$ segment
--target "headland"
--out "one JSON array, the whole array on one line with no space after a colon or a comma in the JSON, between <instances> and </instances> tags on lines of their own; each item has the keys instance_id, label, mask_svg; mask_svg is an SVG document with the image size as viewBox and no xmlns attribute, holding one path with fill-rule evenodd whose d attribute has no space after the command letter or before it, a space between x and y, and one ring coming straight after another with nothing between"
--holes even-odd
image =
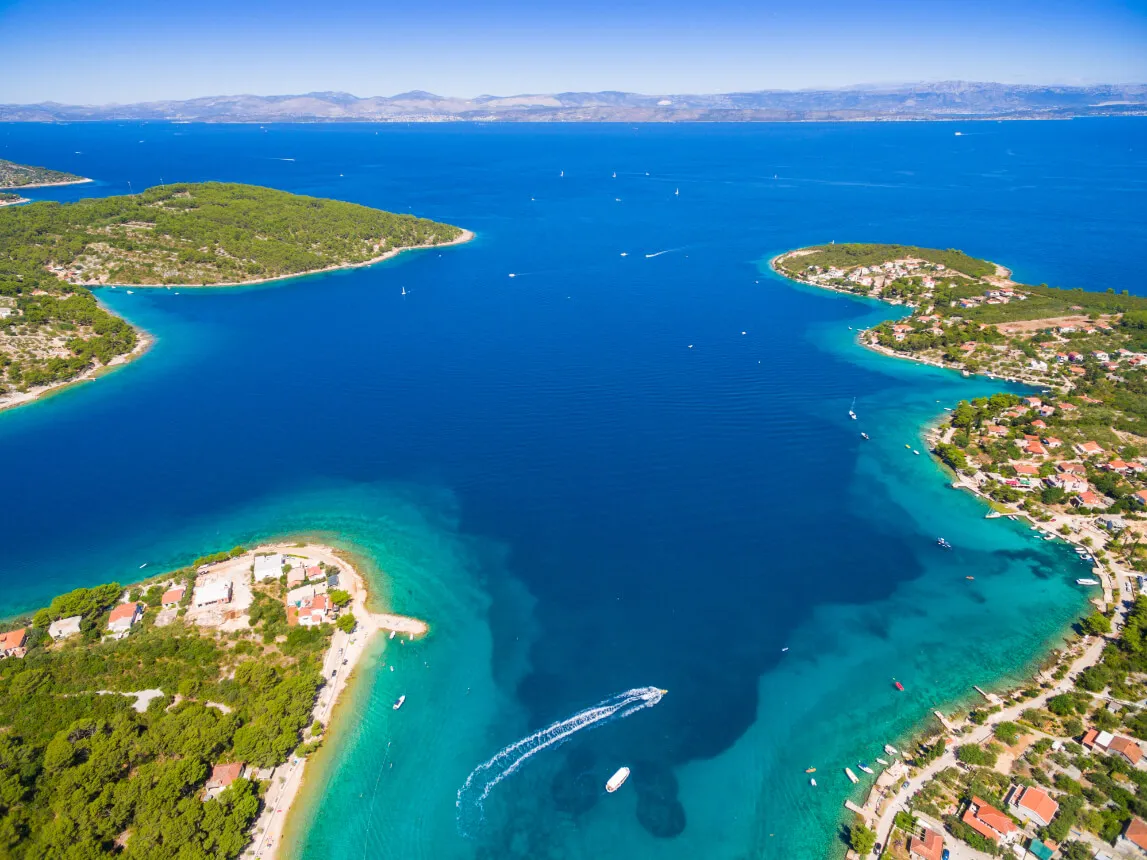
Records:
<instances>
[{"instance_id":1,"label":"headland","mask_svg":"<svg viewBox=\"0 0 1147 860\"><path fill-rule=\"evenodd\" d=\"M0 409L26 402L69 383L92 378L142 353L143 333L101 305L90 290L95 287L198 287L251 285L379 263L404 251L459 244L473 238L473 233L453 226L333 200L306 197L249 185L207 183L166 185L135 195L87 199L67 204L30 204L0 213L0 253L11 262L11 271L0 275Z\"/></svg>"},{"instance_id":2,"label":"headland","mask_svg":"<svg viewBox=\"0 0 1147 860\"><path fill-rule=\"evenodd\" d=\"M3 809L9 833L16 833L15 856L42 856L74 841L90 846L95 857L126 848L175 856L184 842L213 845L214 857L276 857L283 825L303 778L306 761L330 733L330 716L372 639L384 630L411 640L426 635L429 626L416 619L371 611L367 584L346 556L329 546L302 542L270 544L248 551L241 547L199 559L188 567L121 588L116 582L59 596L32 616L7 622L0 636L0 688L6 692L0 718L6 750L44 772L23 784L18 802ZM109 817L109 792L125 798ZM71 792L66 814L58 805L64 791ZM176 817L188 826L171 828ZM179 785L174 795L162 786Z\"/></svg>"}]
</instances>

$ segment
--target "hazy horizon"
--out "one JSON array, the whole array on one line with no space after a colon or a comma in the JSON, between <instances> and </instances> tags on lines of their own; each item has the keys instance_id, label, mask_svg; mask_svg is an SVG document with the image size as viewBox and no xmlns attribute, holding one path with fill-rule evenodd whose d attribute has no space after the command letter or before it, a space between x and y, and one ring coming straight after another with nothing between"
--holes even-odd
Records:
<instances>
[{"instance_id":1,"label":"hazy horizon","mask_svg":"<svg viewBox=\"0 0 1147 860\"><path fill-rule=\"evenodd\" d=\"M812 0L799 4L714 0L701 7L678 0L584 1L575 6L543 7L520 0L493 0L479 9L460 0L443 0L431 7L335 0L318 6L293 0L275 3L206 0L192 7L114 0L95 5L72 0L15 0L0 8L0 28L9 68L21 70L0 83L0 103L120 104L240 94L278 95L336 91L374 95L419 90L457 97L603 91L696 94L774 90L841 89L873 81L910 82L971 81L1023 85L1081 85L1147 81L1147 0L971 0L916 3L905 0L876 0L860 6L843 0ZM54 28L83 38L49 39Z\"/></svg>"}]
</instances>

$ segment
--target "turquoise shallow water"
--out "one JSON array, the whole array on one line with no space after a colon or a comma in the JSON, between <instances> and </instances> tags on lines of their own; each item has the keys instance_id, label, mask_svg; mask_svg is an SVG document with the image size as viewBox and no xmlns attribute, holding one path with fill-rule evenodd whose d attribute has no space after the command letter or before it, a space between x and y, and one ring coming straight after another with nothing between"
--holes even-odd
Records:
<instances>
[{"instance_id":1,"label":"turquoise shallow water","mask_svg":"<svg viewBox=\"0 0 1147 860\"><path fill-rule=\"evenodd\" d=\"M870 239L953 246L1015 265L1019 277L1071 286L1117 284L1128 253L1145 239L1141 122L990 125L956 140L947 126L450 128L126 126L4 127L4 156L94 175L101 194L171 178L243 180L426 214L477 230L474 243L361 270L236 291L102 291L103 299L158 336L152 352L124 370L0 418L8 508L0 527L4 611L27 609L62 589L184 562L205 551L301 530L321 533L368 557L384 599L396 610L428 619L433 633L417 645L381 644L310 782L311 804L293 828L291 855L302 857L820 857L832 848L840 805L851 789L841 771L948 703L1023 671L1084 607L1075 555L1006 522L985 520L978 502L949 488L932 460L904 449L944 405L994 387L859 350L849 330L890 314L878 306L791 286L761 262L783 249L826 239ZM484 824L465 839L456 828L456 793L470 771L507 744L624 689L648 685L670 689L662 703L541 753L489 793ZM620 763L634 767L633 785L607 798L598 788ZM814 793L803 771L824 773Z\"/></svg>"}]
</instances>

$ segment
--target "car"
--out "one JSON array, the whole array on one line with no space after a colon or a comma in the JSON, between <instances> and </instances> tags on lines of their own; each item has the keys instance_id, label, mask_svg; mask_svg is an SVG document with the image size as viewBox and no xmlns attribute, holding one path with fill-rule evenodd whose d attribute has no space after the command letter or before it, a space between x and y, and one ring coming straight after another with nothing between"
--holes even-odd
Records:
<instances>
[{"instance_id":1,"label":"car","mask_svg":"<svg viewBox=\"0 0 1147 860\"><path fill-rule=\"evenodd\" d=\"M950 856L950 851L946 847L942 852L941 856L941 860L949 860Z\"/></svg>"}]
</instances>

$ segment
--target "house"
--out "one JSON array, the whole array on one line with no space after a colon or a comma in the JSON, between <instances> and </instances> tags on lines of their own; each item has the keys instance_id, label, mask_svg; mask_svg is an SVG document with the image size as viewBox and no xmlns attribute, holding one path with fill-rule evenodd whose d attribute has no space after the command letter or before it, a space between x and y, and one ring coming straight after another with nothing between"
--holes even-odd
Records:
<instances>
[{"instance_id":1,"label":"house","mask_svg":"<svg viewBox=\"0 0 1147 860\"><path fill-rule=\"evenodd\" d=\"M1131 739L1114 735L1109 732L1091 729L1082 737L1082 743L1085 748L1120 755L1129 763L1133 765L1137 764L1143 756L1142 750L1137 742Z\"/></svg>"},{"instance_id":2,"label":"house","mask_svg":"<svg viewBox=\"0 0 1147 860\"><path fill-rule=\"evenodd\" d=\"M1147 856L1147 823L1137 817L1132 817L1124 831L1116 841L1115 845L1117 849L1126 852L1133 853L1137 856Z\"/></svg>"},{"instance_id":3,"label":"house","mask_svg":"<svg viewBox=\"0 0 1147 860\"><path fill-rule=\"evenodd\" d=\"M1001 438L1008 436L1008 428L1000 425L986 425L986 432L990 435Z\"/></svg>"},{"instance_id":4,"label":"house","mask_svg":"<svg viewBox=\"0 0 1147 860\"><path fill-rule=\"evenodd\" d=\"M1104 453L1104 449L1094 441L1087 441L1082 443L1076 443L1073 447L1077 454L1084 456L1094 456Z\"/></svg>"},{"instance_id":5,"label":"house","mask_svg":"<svg viewBox=\"0 0 1147 860\"><path fill-rule=\"evenodd\" d=\"M225 577L213 577L197 583L194 588L192 602L195 608L214 605L223 605L229 603L232 597L232 583L230 579Z\"/></svg>"},{"instance_id":6,"label":"house","mask_svg":"<svg viewBox=\"0 0 1147 860\"><path fill-rule=\"evenodd\" d=\"M306 568L306 579L309 581L322 580L326 580L326 575L323 569L318 565L313 565Z\"/></svg>"},{"instance_id":7,"label":"house","mask_svg":"<svg viewBox=\"0 0 1147 860\"><path fill-rule=\"evenodd\" d=\"M334 606L327 594L319 594L301 603L298 607L289 605L287 609L288 626L299 626L306 627L317 626L328 621Z\"/></svg>"},{"instance_id":8,"label":"house","mask_svg":"<svg viewBox=\"0 0 1147 860\"><path fill-rule=\"evenodd\" d=\"M1072 462L1061 462L1057 464L1057 470L1062 473L1081 475L1086 475L1086 468L1082 463Z\"/></svg>"},{"instance_id":9,"label":"house","mask_svg":"<svg viewBox=\"0 0 1147 860\"><path fill-rule=\"evenodd\" d=\"M181 585L177 585L165 591L161 598L161 604L164 609L168 609L179 606L182 601L186 591L186 586Z\"/></svg>"},{"instance_id":10,"label":"house","mask_svg":"<svg viewBox=\"0 0 1147 860\"><path fill-rule=\"evenodd\" d=\"M283 561L283 556L279 553L268 555L257 555L255 558L253 571L254 581L258 582L267 579L276 579L280 577L282 573Z\"/></svg>"},{"instance_id":11,"label":"house","mask_svg":"<svg viewBox=\"0 0 1147 860\"><path fill-rule=\"evenodd\" d=\"M1093 351L1092 355L1097 361L1107 363L1110 359L1109 354L1103 351Z\"/></svg>"},{"instance_id":12,"label":"house","mask_svg":"<svg viewBox=\"0 0 1147 860\"><path fill-rule=\"evenodd\" d=\"M55 641L58 641L80 633L81 627L82 616L77 615L57 620L51 623L48 629L49 636Z\"/></svg>"},{"instance_id":13,"label":"house","mask_svg":"<svg viewBox=\"0 0 1147 860\"><path fill-rule=\"evenodd\" d=\"M1022 400L1028 407L1033 408L1039 408L1042 404L1042 400L1037 397L1026 397Z\"/></svg>"},{"instance_id":14,"label":"house","mask_svg":"<svg viewBox=\"0 0 1147 860\"><path fill-rule=\"evenodd\" d=\"M1028 454L1034 456L1046 456L1047 452L1040 441L1036 440L1032 440L1025 443L1024 451Z\"/></svg>"},{"instance_id":15,"label":"house","mask_svg":"<svg viewBox=\"0 0 1147 860\"><path fill-rule=\"evenodd\" d=\"M1124 474L1128 473L1131 469L1130 465L1119 459L1114 459L1100 468L1110 471L1115 471Z\"/></svg>"},{"instance_id":16,"label":"house","mask_svg":"<svg viewBox=\"0 0 1147 860\"><path fill-rule=\"evenodd\" d=\"M1010 841L1017 832L1016 826L1007 815L991 806L978 797L973 796L969 805L962 817L962 821L978 833L993 842Z\"/></svg>"},{"instance_id":17,"label":"house","mask_svg":"<svg viewBox=\"0 0 1147 860\"><path fill-rule=\"evenodd\" d=\"M1015 814L1019 817L1033 822L1040 826L1046 827L1054 817L1058 810L1058 803L1045 792L1036 787L1017 786L1012 790L1010 802Z\"/></svg>"},{"instance_id":18,"label":"house","mask_svg":"<svg viewBox=\"0 0 1147 860\"><path fill-rule=\"evenodd\" d=\"M1147 505L1147 490L1141 490L1133 494L1133 498L1138 502L1143 505Z\"/></svg>"},{"instance_id":19,"label":"house","mask_svg":"<svg viewBox=\"0 0 1147 860\"><path fill-rule=\"evenodd\" d=\"M1056 449L1062 447L1063 443L1061 439L1049 436L1044 441L1045 447L1049 449Z\"/></svg>"},{"instance_id":20,"label":"house","mask_svg":"<svg viewBox=\"0 0 1147 860\"><path fill-rule=\"evenodd\" d=\"M287 575L287 588L291 589L303 584L306 580L306 576L305 571L301 568L291 568Z\"/></svg>"},{"instance_id":21,"label":"house","mask_svg":"<svg viewBox=\"0 0 1147 860\"><path fill-rule=\"evenodd\" d=\"M936 831L922 827L921 836L914 835L910 837L908 845L910 855L918 856L927 860L941 860L944 847L943 837Z\"/></svg>"},{"instance_id":22,"label":"house","mask_svg":"<svg viewBox=\"0 0 1147 860\"><path fill-rule=\"evenodd\" d=\"M118 605L111 612L107 626L108 631L117 634L126 634L134 624L142 618L145 608L144 604L136 602L130 602Z\"/></svg>"},{"instance_id":23,"label":"house","mask_svg":"<svg viewBox=\"0 0 1147 860\"><path fill-rule=\"evenodd\" d=\"M224 764L217 764L213 766L211 774L205 786L204 801L216 796L242 776L244 767L243 761Z\"/></svg>"},{"instance_id":24,"label":"house","mask_svg":"<svg viewBox=\"0 0 1147 860\"><path fill-rule=\"evenodd\" d=\"M4 658L13 657L22 658L26 655L27 628L20 628L0 634L0 659Z\"/></svg>"},{"instance_id":25,"label":"house","mask_svg":"<svg viewBox=\"0 0 1147 860\"><path fill-rule=\"evenodd\" d=\"M1043 430L1047 429L1048 425L1041 419L1037 419L1032 422L1032 426L1038 429Z\"/></svg>"},{"instance_id":26,"label":"house","mask_svg":"<svg viewBox=\"0 0 1147 860\"><path fill-rule=\"evenodd\" d=\"M1045 404L1038 409L1039 413L1044 417L1049 417L1055 414L1055 407L1048 404Z\"/></svg>"},{"instance_id":27,"label":"house","mask_svg":"<svg viewBox=\"0 0 1147 860\"><path fill-rule=\"evenodd\" d=\"M1039 470L1037 466L1031 464L1021 463L1016 463L1012 465L1018 475L1034 476L1038 476Z\"/></svg>"},{"instance_id":28,"label":"house","mask_svg":"<svg viewBox=\"0 0 1147 860\"><path fill-rule=\"evenodd\" d=\"M1084 507L1088 508L1107 507L1102 496L1090 491L1084 491L1077 496L1073 497L1071 502L1074 506L1082 508Z\"/></svg>"},{"instance_id":29,"label":"house","mask_svg":"<svg viewBox=\"0 0 1147 860\"><path fill-rule=\"evenodd\" d=\"M1070 413L1078 411L1076 406L1070 403L1064 402L1059 404L1059 411L1066 413Z\"/></svg>"},{"instance_id":30,"label":"house","mask_svg":"<svg viewBox=\"0 0 1147 860\"><path fill-rule=\"evenodd\" d=\"M1086 491L1090 488L1087 482L1083 477L1069 473L1062 473L1058 475L1049 476L1045 481L1049 486L1061 488L1067 493L1081 493Z\"/></svg>"}]
</instances>

